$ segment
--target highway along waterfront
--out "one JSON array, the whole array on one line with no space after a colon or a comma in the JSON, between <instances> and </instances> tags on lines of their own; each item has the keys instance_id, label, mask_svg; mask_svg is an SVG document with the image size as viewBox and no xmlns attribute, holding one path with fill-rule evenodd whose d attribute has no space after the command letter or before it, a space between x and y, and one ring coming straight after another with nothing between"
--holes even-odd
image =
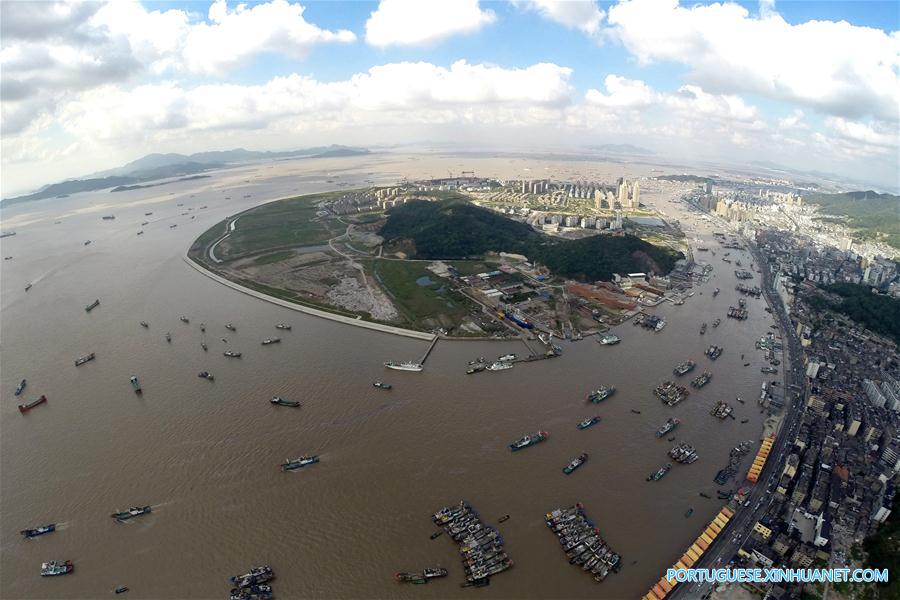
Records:
<instances>
[{"instance_id":1,"label":"highway along waterfront","mask_svg":"<svg viewBox=\"0 0 900 600\"><path fill-rule=\"evenodd\" d=\"M384 361L419 360L430 342L345 325L259 300L205 277L182 258L193 240L210 226L265 200L332 189L324 173L275 178L262 167L219 173L208 179L118 193L88 193L5 208L2 217L18 234L3 241L4 254L16 256L3 264L0 411L1 506L0 596L11 598L96 598L123 584L138 598L211 598L227 594L227 578L253 564L271 564L277 573L277 593L284 597L460 597L463 577L457 546L445 535L431 540L433 512L466 498L486 523L498 527L514 566L478 593L488 598L634 598L645 592L723 506L713 492L740 486L734 479L720 489L712 480L738 442L750 439L755 454L765 418L757 404L765 360L754 344L774 323L763 299L748 298L749 319L741 321L724 317L740 298L731 266L714 261L711 276L680 306L665 303L652 310L669 324L658 333L626 323L614 329L622 343L562 342L562 357L467 377L467 362L476 357L528 352L521 341L440 341L421 373L385 370ZM598 584L569 565L544 521L545 512L581 502L609 545L622 556L621 569ZM710 382L673 408L660 402L652 391L689 358L713 374ZM646 481L677 442L691 443L701 457L691 465L676 464L660 481ZM393 573L441 565L450 575L423 586L401 586ZM39 577L41 561L73 559L76 571L64 579ZM14 387L27 377L26 401L45 395L48 402L20 414ZM279 470L286 457L317 454L320 461L290 474ZM550 438L521 452L510 452L509 443L542 429ZM114 511L149 504L153 512L122 524L108 517ZM56 532L26 543L18 530L53 521ZM343 163L349 185L372 178L372 167ZM598 404L585 403L586 393L603 385L616 387L615 394ZM709 412L719 399L733 405L735 419L716 420ZM671 442L654 434L672 416L682 421ZM716 248L710 226L699 221L691 235ZM591 458L567 477L561 470L583 452ZM725 349L715 362L703 355L710 343ZM301 402L299 409L271 404L272 396ZM723 322L700 335L700 325L719 316ZM601 422L580 431L575 425L593 415ZM77 367L72 361L90 352L97 358ZM732 250L732 256L754 262L748 250ZM135 394L129 377L138 376L143 393ZM372 387L377 379L394 386L389 390ZM240 360L223 356L224 351L241 352ZM750 457L736 473L742 482Z\"/></svg>"}]
</instances>

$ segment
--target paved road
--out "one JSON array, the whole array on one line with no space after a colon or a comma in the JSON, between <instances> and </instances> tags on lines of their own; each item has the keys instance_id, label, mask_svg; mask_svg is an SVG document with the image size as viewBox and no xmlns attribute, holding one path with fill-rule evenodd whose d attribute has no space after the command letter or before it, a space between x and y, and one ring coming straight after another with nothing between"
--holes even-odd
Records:
<instances>
[{"instance_id":1,"label":"paved road","mask_svg":"<svg viewBox=\"0 0 900 600\"><path fill-rule=\"evenodd\" d=\"M721 532L712 546L693 567L698 568L714 568L726 566L750 534L753 526L765 513L771 501L771 492L779 480L787 454L791 448L804 409L806 396L806 383L800 341L781 301L773 286L773 278L767 263L757 247L751 241L748 246L762 275L761 285L767 303L772 310L781 333L785 356L782 365L784 378L785 412L783 421L768 459L759 479L748 496L744 506L739 508L730 522ZM693 598L709 589L709 585L683 584L675 589L669 598ZM802 387L801 392L795 400L791 386L795 383Z\"/></svg>"}]
</instances>

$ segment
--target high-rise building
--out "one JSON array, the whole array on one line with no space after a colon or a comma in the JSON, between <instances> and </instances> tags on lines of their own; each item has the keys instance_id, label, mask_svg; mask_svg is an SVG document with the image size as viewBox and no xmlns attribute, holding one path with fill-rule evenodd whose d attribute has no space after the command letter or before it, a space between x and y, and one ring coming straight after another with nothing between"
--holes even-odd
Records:
<instances>
[{"instance_id":1,"label":"high-rise building","mask_svg":"<svg viewBox=\"0 0 900 600\"><path fill-rule=\"evenodd\" d=\"M527 179L522 181L521 192L523 194L527 194L528 192L528 183Z\"/></svg>"},{"instance_id":2,"label":"high-rise building","mask_svg":"<svg viewBox=\"0 0 900 600\"><path fill-rule=\"evenodd\" d=\"M602 207L602 202L604 198L604 194L602 190L598 189L594 193L594 206L596 210L600 210Z\"/></svg>"},{"instance_id":3,"label":"high-rise building","mask_svg":"<svg viewBox=\"0 0 900 600\"><path fill-rule=\"evenodd\" d=\"M707 180L705 186L705 193L710 196L713 192L712 181L708 179Z\"/></svg>"},{"instance_id":4,"label":"high-rise building","mask_svg":"<svg viewBox=\"0 0 900 600\"><path fill-rule=\"evenodd\" d=\"M640 194L639 183L636 181L633 186L632 192L632 196L631 207L635 209L639 207L639 202Z\"/></svg>"},{"instance_id":5,"label":"high-rise building","mask_svg":"<svg viewBox=\"0 0 900 600\"><path fill-rule=\"evenodd\" d=\"M628 194L627 191L627 182L622 177L618 186L617 195L617 200L622 208L626 206Z\"/></svg>"}]
</instances>

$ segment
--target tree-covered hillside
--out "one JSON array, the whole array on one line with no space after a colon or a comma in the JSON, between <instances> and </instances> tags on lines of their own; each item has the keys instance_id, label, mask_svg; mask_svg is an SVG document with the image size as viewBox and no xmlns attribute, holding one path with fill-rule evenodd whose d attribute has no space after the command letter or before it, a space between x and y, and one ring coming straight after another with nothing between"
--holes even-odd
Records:
<instances>
[{"instance_id":1,"label":"tree-covered hillside","mask_svg":"<svg viewBox=\"0 0 900 600\"><path fill-rule=\"evenodd\" d=\"M819 212L823 214L846 217L845 225L858 230L856 238L869 239L876 237L876 233L884 234L885 241L896 248L900 248L900 196L889 194L882 194L872 191L857 191L838 194L813 194L803 199L820 207Z\"/></svg>"},{"instance_id":2,"label":"tree-covered hillside","mask_svg":"<svg viewBox=\"0 0 900 600\"><path fill-rule=\"evenodd\" d=\"M684 255L669 248L656 246L637 237L629 235L621 236L598 235L582 239L563 242L535 248L533 253L534 259L545 265L554 273L581 281L610 280L614 273L648 272L658 274L665 274L671 271L677 261Z\"/></svg>"}]
</instances>

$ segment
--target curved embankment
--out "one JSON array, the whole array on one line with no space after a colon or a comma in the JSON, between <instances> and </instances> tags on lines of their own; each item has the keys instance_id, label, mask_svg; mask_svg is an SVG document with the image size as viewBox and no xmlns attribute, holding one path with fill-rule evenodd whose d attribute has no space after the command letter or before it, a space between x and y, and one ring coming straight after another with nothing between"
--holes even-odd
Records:
<instances>
[{"instance_id":1,"label":"curved embankment","mask_svg":"<svg viewBox=\"0 0 900 600\"><path fill-rule=\"evenodd\" d=\"M339 322L350 325L397 335L428 341L433 341L437 336L430 333L416 331L394 326L366 321L361 318L353 318L293 303L244 287L214 273L205 268L187 256L183 256L185 262L202 274L221 284L253 297L296 311Z\"/></svg>"}]
</instances>

